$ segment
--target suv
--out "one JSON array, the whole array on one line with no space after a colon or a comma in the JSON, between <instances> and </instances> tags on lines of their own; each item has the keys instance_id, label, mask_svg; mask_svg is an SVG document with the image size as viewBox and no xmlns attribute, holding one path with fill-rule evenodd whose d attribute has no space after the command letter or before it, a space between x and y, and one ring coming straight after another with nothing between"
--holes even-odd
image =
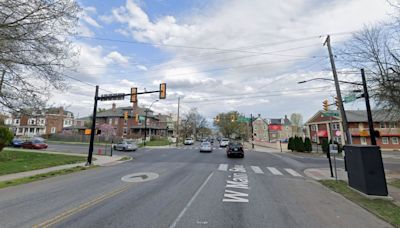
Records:
<instances>
[{"instance_id":1,"label":"suv","mask_svg":"<svg viewBox=\"0 0 400 228\"><path fill-rule=\"evenodd\" d=\"M243 146L241 143L237 142L230 142L227 148L227 157L238 157L242 158L244 157L244 153Z\"/></svg>"},{"instance_id":2,"label":"suv","mask_svg":"<svg viewBox=\"0 0 400 228\"><path fill-rule=\"evenodd\" d=\"M220 147L225 147L229 145L229 140L225 138L222 138L220 142Z\"/></svg>"},{"instance_id":3,"label":"suv","mask_svg":"<svg viewBox=\"0 0 400 228\"><path fill-rule=\"evenodd\" d=\"M193 145L194 142L192 138L186 138L184 142L184 145Z\"/></svg>"}]
</instances>

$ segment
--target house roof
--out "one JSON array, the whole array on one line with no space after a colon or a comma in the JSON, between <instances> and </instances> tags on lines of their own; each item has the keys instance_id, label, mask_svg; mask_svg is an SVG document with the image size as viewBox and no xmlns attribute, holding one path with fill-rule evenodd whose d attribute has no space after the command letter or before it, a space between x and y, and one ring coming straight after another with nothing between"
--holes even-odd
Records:
<instances>
[{"instance_id":1,"label":"house roof","mask_svg":"<svg viewBox=\"0 0 400 228\"><path fill-rule=\"evenodd\" d=\"M270 119L269 120L270 124L274 124L278 125L282 124L283 121L283 125L291 125L291 121L289 119L285 118L272 118Z\"/></svg>"},{"instance_id":2,"label":"house roof","mask_svg":"<svg viewBox=\"0 0 400 228\"><path fill-rule=\"evenodd\" d=\"M128 111L129 114L128 115L129 117L133 117L134 113L138 112L137 113L141 116L145 116L145 108L137 107L137 110L134 110L135 112L132 112L133 108L130 106L126 106L128 107L117 107L114 112L112 109L108 109L104 111L100 112L97 112L97 116L98 118L107 117L124 117L124 112ZM147 115L148 118L156 118L158 117L153 114L153 111L150 110Z\"/></svg>"},{"instance_id":3,"label":"house roof","mask_svg":"<svg viewBox=\"0 0 400 228\"><path fill-rule=\"evenodd\" d=\"M347 119L348 122L368 122L368 119L366 110L345 110ZM382 110L373 110L371 111L372 115L372 118L374 122L379 122L396 121L400 121L400 119L394 117L389 114L389 112ZM320 110L309 119L306 123L312 122L315 118L321 115L325 112L321 110ZM339 114L341 113L337 110L330 110L329 112L337 113ZM335 117L333 118L337 119L341 118Z\"/></svg>"}]
</instances>

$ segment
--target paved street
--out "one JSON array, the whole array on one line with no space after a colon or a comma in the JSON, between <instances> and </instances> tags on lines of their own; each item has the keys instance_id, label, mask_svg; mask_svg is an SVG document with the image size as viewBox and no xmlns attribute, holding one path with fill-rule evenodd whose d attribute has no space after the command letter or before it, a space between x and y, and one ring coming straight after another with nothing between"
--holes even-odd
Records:
<instances>
[{"instance_id":1,"label":"paved street","mask_svg":"<svg viewBox=\"0 0 400 228\"><path fill-rule=\"evenodd\" d=\"M0 227L31 227L35 225L58 227L391 227L363 209L324 188L307 178L302 171L304 163L292 158L269 153L246 151L245 159L227 159L223 149L216 148L212 153L199 153L196 145L182 148L160 149L141 149L131 154L135 159L117 166L104 167L0 190ZM144 182L136 182L153 175L144 173L154 173L154 179ZM133 173L140 173L132 177L120 178Z\"/></svg>"}]
</instances>

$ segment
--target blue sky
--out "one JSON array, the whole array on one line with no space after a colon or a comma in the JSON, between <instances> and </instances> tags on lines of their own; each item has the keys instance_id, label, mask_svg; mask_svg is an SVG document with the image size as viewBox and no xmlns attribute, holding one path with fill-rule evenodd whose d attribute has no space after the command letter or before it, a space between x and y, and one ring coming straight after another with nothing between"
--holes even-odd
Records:
<instances>
[{"instance_id":1,"label":"blue sky","mask_svg":"<svg viewBox=\"0 0 400 228\"><path fill-rule=\"evenodd\" d=\"M385 2L380 0L288 1L260 0L247 1L243 0L192 1L182 0L164 0L142 1L129 0L113 1L89 1L79 0L83 10L77 30L78 36L73 39L81 55L76 59L77 68L67 73L86 82L100 85L101 93L118 92L128 92L130 87L138 87L139 91L157 89L160 82L166 82L168 86L168 95L166 100L158 102L153 106L156 112L176 113L177 105L177 98L181 97L183 113L195 107L205 116L210 119L218 113L236 110L247 115L260 114L264 117L280 117L296 112L303 114L305 120L321 108L322 100L326 98L331 99L334 94L334 87L332 83L320 82L298 85L298 81L316 77L332 77L326 48L322 46L326 34L331 34L334 50L341 47L342 43L351 38L351 31L357 31L367 24L373 24L388 20L393 9ZM66 93L60 94L55 92L51 102L65 106L79 116L89 115L92 109L94 88L72 80L69 89ZM139 96L139 105L146 106L156 99L156 95ZM363 108L362 103L357 102L347 105L348 109ZM117 101L117 106L128 106L130 101ZM101 102L100 107L110 108L112 102ZM348 70L344 64L337 62L338 70ZM339 75L344 80L349 79L350 75Z\"/></svg>"}]
</instances>

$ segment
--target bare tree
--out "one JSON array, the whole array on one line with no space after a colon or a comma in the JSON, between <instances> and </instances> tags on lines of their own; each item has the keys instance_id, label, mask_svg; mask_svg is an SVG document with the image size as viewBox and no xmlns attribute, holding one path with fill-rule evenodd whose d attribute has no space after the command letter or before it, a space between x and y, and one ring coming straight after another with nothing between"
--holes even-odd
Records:
<instances>
[{"instance_id":1,"label":"bare tree","mask_svg":"<svg viewBox=\"0 0 400 228\"><path fill-rule=\"evenodd\" d=\"M187 122L185 125L187 130L196 137L198 132L202 131L204 132L208 128L207 124L207 120L200 114L196 108L192 108L186 115L185 118Z\"/></svg>"},{"instance_id":2,"label":"bare tree","mask_svg":"<svg viewBox=\"0 0 400 228\"><path fill-rule=\"evenodd\" d=\"M0 106L17 111L32 108L38 108L43 107L51 89L61 89L65 88L63 77L63 71L67 65L72 64L71 57L77 54L73 50L69 36L74 33L74 28L77 22L80 9L74 0L1 0L0 6Z\"/></svg>"},{"instance_id":3,"label":"bare tree","mask_svg":"<svg viewBox=\"0 0 400 228\"><path fill-rule=\"evenodd\" d=\"M352 39L346 43L344 47L340 52L339 58L348 66L358 69L363 68L366 70L366 75L370 89L369 90L372 98L377 102L378 106L388 111L392 114L398 115L400 111L400 49L398 48L400 44L400 34L398 28L400 19L392 24L388 24L376 26L367 26L361 31L354 34Z\"/></svg>"},{"instance_id":4,"label":"bare tree","mask_svg":"<svg viewBox=\"0 0 400 228\"><path fill-rule=\"evenodd\" d=\"M301 114L299 113L292 113L290 117L290 119L292 126L292 133L295 135L301 136L301 131L300 131L303 124L303 118Z\"/></svg>"}]
</instances>

